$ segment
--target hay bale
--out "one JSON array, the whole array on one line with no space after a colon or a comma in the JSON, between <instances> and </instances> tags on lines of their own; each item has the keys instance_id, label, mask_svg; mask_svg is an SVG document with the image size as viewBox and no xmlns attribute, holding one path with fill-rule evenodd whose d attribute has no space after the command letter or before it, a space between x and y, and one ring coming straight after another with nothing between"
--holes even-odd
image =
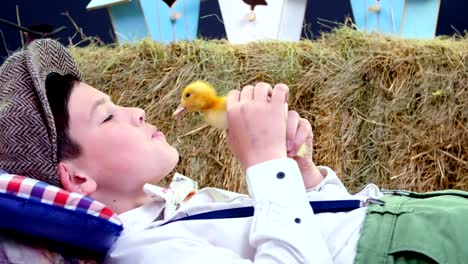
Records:
<instances>
[{"instance_id":1,"label":"hay bale","mask_svg":"<svg viewBox=\"0 0 468 264\"><path fill-rule=\"evenodd\" d=\"M320 165L327 165L337 171L350 191L356 191L366 183L373 182L385 188L398 188L421 191L455 188L468 191L468 38L439 39L428 41L404 40L376 35L367 35L343 26L315 41L305 40L297 43L275 42L261 42L235 46L219 40L184 42L166 46L147 40L131 45L77 48L70 48L78 62L88 83L112 95L118 104L141 107L146 110L147 118L166 133L170 142L179 149L182 159L176 170L197 180L201 186L211 186L246 193L245 181L239 165L229 153L222 132L212 128L204 128L199 115L194 114L179 121L171 119L172 112L178 104L180 91L188 83L197 79L204 79L215 85L222 93L261 81L272 83L284 82L291 88L290 106L312 122L315 136L314 160Z\"/></svg>"}]
</instances>

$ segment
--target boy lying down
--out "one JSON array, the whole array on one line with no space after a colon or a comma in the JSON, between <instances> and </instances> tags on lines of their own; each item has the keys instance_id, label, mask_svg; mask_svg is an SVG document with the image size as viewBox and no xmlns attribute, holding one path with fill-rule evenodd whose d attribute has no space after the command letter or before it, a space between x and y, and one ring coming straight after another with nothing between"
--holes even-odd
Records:
<instances>
[{"instance_id":1,"label":"boy lying down","mask_svg":"<svg viewBox=\"0 0 468 264\"><path fill-rule=\"evenodd\" d=\"M170 189L151 184L170 176L179 159L178 151L167 142L163 131L145 121L145 112L141 109L116 105L107 95L83 82L81 74L66 48L52 40L36 40L25 49L11 56L0 69L0 142L11 142L9 146L0 145L0 168L8 172L36 178L74 192L82 193L106 204L119 215L124 224L124 232L107 256L106 263L236 263L373 263L466 263L468 251L464 245L468 232L465 220L468 216L468 193L452 190L433 193L383 192L374 184L370 184L357 194L350 194L332 169L325 166L316 166L312 159L312 132L310 123L293 111L283 111L287 107L288 87L283 84L271 85L264 83L244 87L241 91L231 91L227 99L228 127L227 143L232 154L243 165L250 195L245 195L207 187L195 192L196 184L186 177L175 173ZM177 221L185 216L253 205L254 216ZM339 212L315 212L308 203L330 200L361 200L363 206ZM296 157L295 153L301 144L307 144L309 153L302 157ZM19 148L25 155L24 160L13 159Z\"/></svg>"}]
</instances>

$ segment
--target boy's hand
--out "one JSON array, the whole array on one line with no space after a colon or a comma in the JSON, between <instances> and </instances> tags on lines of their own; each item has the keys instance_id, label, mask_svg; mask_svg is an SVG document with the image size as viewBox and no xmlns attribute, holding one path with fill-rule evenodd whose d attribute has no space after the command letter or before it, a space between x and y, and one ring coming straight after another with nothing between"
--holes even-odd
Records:
<instances>
[{"instance_id":1,"label":"boy's hand","mask_svg":"<svg viewBox=\"0 0 468 264\"><path fill-rule=\"evenodd\" d=\"M287 121L287 131L286 133L288 157L295 159L301 171L304 183L307 189L314 187L324 179L322 175L314 163L312 158L313 146L312 142L313 134L310 122L304 118L300 118L299 114L295 111L289 111ZM300 157L296 156L299 149L304 144L306 145L307 151L304 155Z\"/></svg>"},{"instance_id":2,"label":"boy's hand","mask_svg":"<svg viewBox=\"0 0 468 264\"><path fill-rule=\"evenodd\" d=\"M286 148L287 99L289 90L287 86L283 84L277 84L273 90L270 85L264 83L258 83L255 87L251 86L245 86L241 92L234 90L229 93L227 100L228 132L227 139L228 145L233 154L240 162L244 169L254 165L265 161L287 157Z\"/></svg>"}]
</instances>

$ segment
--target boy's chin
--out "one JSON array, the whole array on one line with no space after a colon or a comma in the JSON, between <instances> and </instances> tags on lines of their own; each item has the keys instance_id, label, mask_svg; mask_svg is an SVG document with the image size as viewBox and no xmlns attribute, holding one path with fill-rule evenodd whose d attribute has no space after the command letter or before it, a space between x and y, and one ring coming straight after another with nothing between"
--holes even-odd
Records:
<instances>
[{"instance_id":1,"label":"boy's chin","mask_svg":"<svg viewBox=\"0 0 468 264\"><path fill-rule=\"evenodd\" d=\"M171 172L179 163L181 158L179 153L176 148L172 147L171 159L169 159L170 167L169 165Z\"/></svg>"},{"instance_id":2,"label":"boy's chin","mask_svg":"<svg viewBox=\"0 0 468 264\"><path fill-rule=\"evenodd\" d=\"M149 183L157 185L162 181L167 178L171 179L175 171L174 171L177 164L177 162L172 163L174 164L169 164L172 166L167 166L165 170L159 172L158 175L152 177L149 181Z\"/></svg>"},{"instance_id":3,"label":"boy's chin","mask_svg":"<svg viewBox=\"0 0 468 264\"><path fill-rule=\"evenodd\" d=\"M145 181L143 185L145 184L160 185L163 180L169 176L169 174L167 174L163 176L155 176L150 178Z\"/></svg>"}]
</instances>

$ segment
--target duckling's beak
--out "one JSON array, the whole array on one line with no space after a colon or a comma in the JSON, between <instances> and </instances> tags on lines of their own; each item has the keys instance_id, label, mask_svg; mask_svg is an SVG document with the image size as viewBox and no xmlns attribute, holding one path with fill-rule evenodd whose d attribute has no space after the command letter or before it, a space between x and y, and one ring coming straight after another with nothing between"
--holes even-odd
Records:
<instances>
[{"instance_id":1,"label":"duckling's beak","mask_svg":"<svg viewBox=\"0 0 468 264\"><path fill-rule=\"evenodd\" d=\"M174 117L178 117L183 115L186 111L186 107L185 107L181 105L180 104L174 112L172 116Z\"/></svg>"}]
</instances>

